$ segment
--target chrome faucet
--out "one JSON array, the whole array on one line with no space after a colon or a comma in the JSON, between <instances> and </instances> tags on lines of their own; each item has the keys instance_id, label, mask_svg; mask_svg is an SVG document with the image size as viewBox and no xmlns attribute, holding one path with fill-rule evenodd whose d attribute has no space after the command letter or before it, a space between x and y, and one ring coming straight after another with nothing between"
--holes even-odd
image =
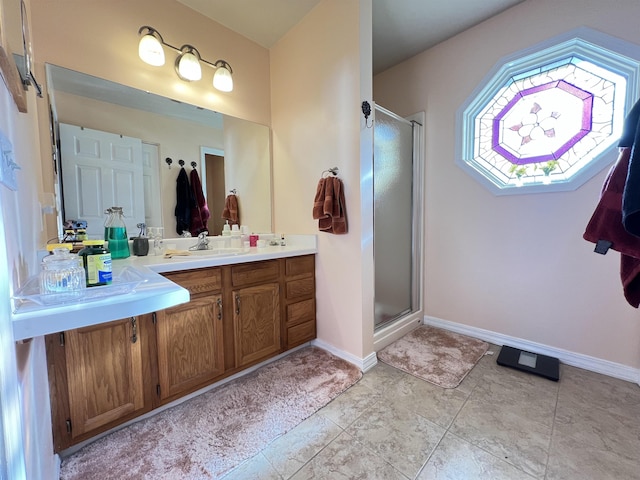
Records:
<instances>
[{"instance_id":1,"label":"chrome faucet","mask_svg":"<svg viewBox=\"0 0 640 480\"><path fill-rule=\"evenodd\" d=\"M199 232L198 237L197 244L190 247L189 249L190 251L197 250L206 250L208 249L209 239L207 238L208 234L208 231L204 231L200 233Z\"/></svg>"}]
</instances>

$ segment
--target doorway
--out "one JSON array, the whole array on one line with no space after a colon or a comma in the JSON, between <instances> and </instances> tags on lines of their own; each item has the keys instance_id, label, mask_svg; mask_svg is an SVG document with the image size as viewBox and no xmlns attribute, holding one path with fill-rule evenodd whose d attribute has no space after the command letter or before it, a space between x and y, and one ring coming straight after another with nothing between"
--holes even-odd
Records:
<instances>
[{"instance_id":1,"label":"doorway","mask_svg":"<svg viewBox=\"0 0 640 480\"><path fill-rule=\"evenodd\" d=\"M221 235L223 226L225 222L221 215L223 211L226 197L225 168L225 162L224 151L219 149L207 147L201 147L201 181L207 204L210 214L207 224L207 230L210 235Z\"/></svg>"},{"instance_id":2,"label":"doorway","mask_svg":"<svg viewBox=\"0 0 640 480\"><path fill-rule=\"evenodd\" d=\"M384 330L390 330L399 323L413 323L416 319L421 320L422 311L421 292L422 269L421 226L422 179L421 154L422 118L405 119L382 107L375 105L373 171L374 213L373 229L374 259L374 327L376 334Z\"/></svg>"}]
</instances>

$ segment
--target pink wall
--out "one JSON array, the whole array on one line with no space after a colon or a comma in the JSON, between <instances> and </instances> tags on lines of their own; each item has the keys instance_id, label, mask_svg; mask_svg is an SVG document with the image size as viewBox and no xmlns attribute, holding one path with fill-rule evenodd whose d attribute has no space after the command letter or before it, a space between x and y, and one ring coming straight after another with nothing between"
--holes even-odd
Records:
<instances>
[{"instance_id":1,"label":"pink wall","mask_svg":"<svg viewBox=\"0 0 640 480\"><path fill-rule=\"evenodd\" d=\"M425 208L426 259L425 264L425 315L523 339L636 368L640 367L640 312L625 303L619 277L619 256L615 251L603 257L593 253L593 245L582 239L582 234L597 202L605 171L574 192L525 195L495 196L455 165L455 112L493 66L504 56L580 26L587 26L640 45L637 21L640 16L640 4L635 0L563 0L528 0L505 12L375 77L374 98L381 105L404 115L423 110L427 113Z\"/></svg>"},{"instance_id":2,"label":"pink wall","mask_svg":"<svg viewBox=\"0 0 640 480\"><path fill-rule=\"evenodd\" d=\"M363 289L360 206L360 82L361 68L359 23L360 1L324 0L271 49L273 151L274 155L274 206L276 231L318 234L319 248L316 266L318 339L361 359L372 351L372 317L363 316L364 297L372 293ZM312 218L312 207L318 181L323 171L336 166L345 188L349 228L348 235L335 235L318 232L317 221Z\"/></svg>"}]
</instances>

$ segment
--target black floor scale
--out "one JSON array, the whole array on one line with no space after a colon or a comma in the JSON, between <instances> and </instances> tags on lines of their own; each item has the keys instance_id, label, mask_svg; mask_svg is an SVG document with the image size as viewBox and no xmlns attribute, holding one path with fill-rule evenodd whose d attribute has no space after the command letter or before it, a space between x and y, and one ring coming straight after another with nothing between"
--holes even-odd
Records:
<instances>
[{"instance_id":1,"label":"black floor scale","mask_svg":"<svg viewBox=\"0 0 640 480\"><path fill-rule=\"evenodd\" d=\"M548 356L525 351L512 347L506 346L502 346L501 350L496 360L498 365L509 367L541 376L554 381L559 381L559 359Z\"/></svg>"}]
</instances>

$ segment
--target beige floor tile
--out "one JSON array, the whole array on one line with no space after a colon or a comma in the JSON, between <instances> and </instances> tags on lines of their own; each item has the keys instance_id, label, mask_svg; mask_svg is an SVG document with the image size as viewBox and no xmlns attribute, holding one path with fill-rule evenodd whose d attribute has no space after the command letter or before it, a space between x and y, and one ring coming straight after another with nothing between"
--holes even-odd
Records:
<instances>
[{"instance_id":1,"label":"beige floor tile","mask_svg":"<svg viewBox=\"0 0 640 480\"><path fill-rule=\"evenodd\" d=\"M281 480L283 479L270 464L268 460L260 453L241 464L222 478L224 480Z\"/></svg>"},{"instance_id":2,"label":"beige floor tile","mask_svg":"<svg viewBox=\"0 0 640 480\"><path fill-rule=\"evenodd\" d=\"M550 455L545 480L640 480L640 460L631 460L612 451L604 451L593 446L588 443L583 443L573 437L554 434L550 450Z\"/></svg>"},{"instance_id":3,"label":"beige floor tile","mask_svg":"<svg viewBox=\"0 0 640 480\"><path fill-rule=\"evenodd\" d=\"M407 480L407 478L379 456L375 454L351 437L347 433L343 433L332 442L293 476L291 480Z\"/></svg>"},{"instance_id":4,"label":"beige floor tile","mask_svg":"<svg viewBox=\"0 0 640 480\"><path fill-rule=\"evenodd\" d=\"M555 411L558 395L558 383L538 376L529 375L509 369L498 374L492 373L486 376L483 381L476 386L470 397L472 401L500 407L504 410L538 422L550 427L553 425Z\"/></svg>"},{"instance_id":5,"label":"beige floor tile","mask_svg":"<svg viewBox=\"0 0 640 480\"><path fill-rule=\"evenodd\" d=\"M377 402L381 396L381 393L368 387L364 384L359 382L337 397L330 403L321 409L318 413L329 419L342 428L345 429L352 423L368 408Z\"/></svg>"},{"instance_id":6,"label":"beige floor tile","mask_svg":"<svg viewBox=\"0 0 640 480\"><path fill-rule=\"evenodd\" d=\"M640 409L632 415L623 415L605 410L596 406L587 406L584 401L565 398L558 404L554 434L570 437L581 444L587 444L599 451L610 451L637 462L640 458Z\"/></svg>"},{"instance_id":7,"label":"beige floor tile","mask_svg":"<svg viewBox=\"0 0 640 480\"><path fill-rule=\"evenodd\" d=\"M404 372L379 361L374 367L364 374L362 378L359 382L375 391L384 392L408 375Z\"/></svg>"},{"instance_id":8,"label":"beige floor tile","mask_svg":"<svg viewBox=\"0 0 640 480\"><path fill-rule=\"evenodd\" d=\"M445 428L449 427L469 395L457 389L445 389L424 381L416 377L407 375L384 393L382 403L392 404L405 408L418 414L430 421Z\"/></svg>"},{"instance_id":9,"label":"beige floor tile","mask_svg":"<svg viewBox=\"0 0 640 480\"><path fill-rule=\"evenodd\" d=\"M274 468L278 472L285 478L290 477L342 432L342 429L330 420L320 415L313 415L286 434L277 439L261 452Z\"/></svg>"},{"instance_id":10,"label":"beige floor tile","mask_svg":"<svg viewBox=\"0 0 640 480\"><path fill-rule=\"evenodd\" d=\"M480 479L503 480L531 480L535 478L528 475L521 470L477 447L447 432L431 457L418 476L416 480L459 480Z\"/></svg>"},{"instance_id":11,"label":"beige floor tile","mask_svg":"<svg viewBox=\"0 0 640 480\"><path fill-rule=\"evenodd\" d=\"M346 432L359 442L367 447L408 477L413 479L445 433L445 429L431 422L417 414L400 406L382 401L377 403L348 428Z\"/></svg>"},{"instance_id":12,"label":"beige floor tile","mask_svg":"<svg viewBox=\"0 0 640 480\"><path fill-rule=\"evenodd\" d=\"M560 383L559 396L560 402L568 398L592 407L598 407L604 410L622 415L640 415L640 385L573 367L565 366L567 374Z\"/></svg>"},{"instance_id":13,"label":"beige floor tile","mask_svg":"<svg viewBox=\"0 0 640 480\"><path fill-rule=\"evenodd\" d=\"M552 428L535 420L518 415L498 405L489 404L483 401L475 401L472 395L456 418L449 431L530 474L536 477L544 476Z\"/></svg>"}]
</instances>

